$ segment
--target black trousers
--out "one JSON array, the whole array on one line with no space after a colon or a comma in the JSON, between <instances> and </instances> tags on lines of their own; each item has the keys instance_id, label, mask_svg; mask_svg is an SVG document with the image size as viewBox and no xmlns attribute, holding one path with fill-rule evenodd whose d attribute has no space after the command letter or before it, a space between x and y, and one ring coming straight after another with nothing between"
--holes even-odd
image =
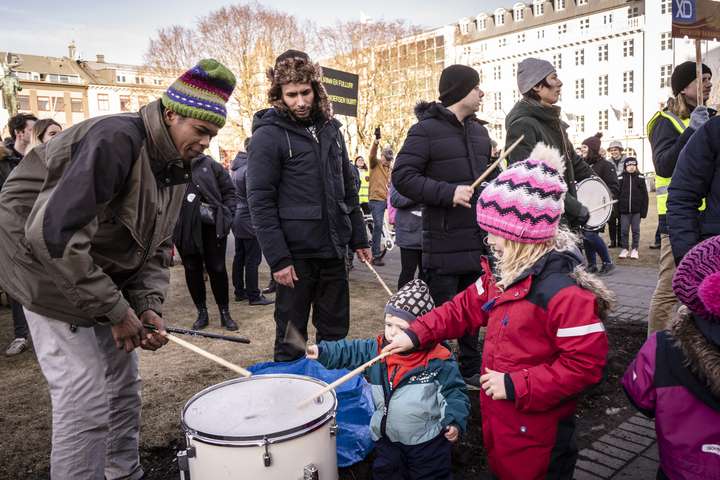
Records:
<instances>
[{"instance_id":1,"label":"black trousers","mask_svg":"<svg viewBox=\"0 0 720 480\"><path fill-rule=\"evenodd\" d=\"M414 279L417 270L419 279L426 280L422 266L422 249L409 249L400 247L401 257L401 271L398 280L398 290L407 283Z\"/></svg>"},{"instance_id":2,"label":"black trousers","mask_svg":"<svg viewBox=\"0 0 720 480\"><path fill-rule=\"evenodd\" d=\"M616 204L612 211L608 224L609 230L609 235L610 243L614 245L620 245L621 233L621 227L620 214Z\"/></svg>"},{"instance_id":3,"label":"black trousers","mask_svg":"<svg viewBox=\"0 0 720 480\"><path fill-rule=\"evenodd\" d=\"M382 438L375 443L375 459L373 465L373 480L452 480L451 443L444 437L443 433L431 440L417 445L405 445Z\"/></svg>"},{"instance_id":4,"label":"black trousers","mask_svg":"<svg viewBox=\"0 0 720 480\"><path fill-rule=\"evenodd\" d=\"M481 273L463 274L456 275L448 274L439 274L431 268L426 271L426 281L436 306L439 306L451 299L458 293L464 290L475 282ZM481 363L481 355L478 349L478 331L468 334L458 339L459 349L459 365L461 373L465 378L480 373Z\"/></svg>"},{"instance_id":5,"label":"black trousers","mask_svg":"<svg viewBox=\"0 0 720 480\"><path fill-rule=\"evenodd\" d=\"M188 290L195 305L206 305L206 291L203 272L207 271L210 281L212 291L218 306L223 307L229 305L229 291L227 271L225 261L227 242L227 237L218 239L215 234L215 226L202 224L203 254L181 254Z\"/></svg>"},{"instance_id":6,"label":"black trousers","mask_svg":"<svg viewBox=\"0 0 720 480\"><path fill-rule=\"evenodd\" d=\"M257 238L245 239L235 238L235 254L232 267L232 279L235 295L239 296L246 295L249 300L257 300L260 296L260 292L258 282L258 268L261 262L262 255L260 246Z\"/></svg>"},{"instance_id":7,"label":"black trousers","mask_svg":"<svg viewBox=\"0 0 720 480\"><path fill-rule=\"evenodd\" d=\"M9 297L9 301L12 311L12 315L14 327L14 338L29 338L29 329L22 305L13 299Z\"/></svg>"},{"instance_id":8,"label":"black trousers","mask_svg":"<svg viewBox=\"0 0 720 480\"><path fill-rule=\"evenodd\" d=\"M276 324L276 334L274 352L274 361L279 362L293 361L305 355L305 343L308 339L307 326L311 308L312 308L312 322L317 331L316 341L333 341L345 338L349 329L349 285L345 258L331 259L294 259L294 269L299 280L294 282L294 289L277 284L274 316Z\"/></svg>"}]
</instances>

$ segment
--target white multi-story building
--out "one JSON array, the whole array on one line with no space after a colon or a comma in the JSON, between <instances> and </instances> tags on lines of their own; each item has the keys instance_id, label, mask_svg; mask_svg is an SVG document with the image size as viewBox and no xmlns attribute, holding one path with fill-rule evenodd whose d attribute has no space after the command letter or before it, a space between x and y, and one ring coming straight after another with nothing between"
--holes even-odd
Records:
<instances>
[{"instance_id":1,"label":"white multi-story building","mask_svg":"<svg viewBox=\"0 0 720 480\"><path fill-rule=\"evenodd\" d=\"M554 64L564 84L560 103L565 118L570 125L569 136L576 145L597 132L602 132L604 145L617 139L638 156L642 171L653 171L650 147L646 137L645 124L671 95L670 76L674 65L694 58L694 44L691 40L671 39L671 0L531 0L461 19L456 26L454 62L471 65L478 69L485 98L480 116L488 120L491 136L503 144L505 132L505 116L520 98L516 81L517 64L526 57L544 58ZM706 49L705 61L716 71L720 55L718 44L712 41Z\"/></svg>"}]
</instances>

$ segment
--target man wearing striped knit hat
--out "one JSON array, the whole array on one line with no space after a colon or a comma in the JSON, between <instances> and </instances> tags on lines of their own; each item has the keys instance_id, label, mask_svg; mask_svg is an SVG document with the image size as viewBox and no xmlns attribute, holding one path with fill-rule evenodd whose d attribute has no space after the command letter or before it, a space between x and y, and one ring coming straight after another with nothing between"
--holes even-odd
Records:
<instances>
[{"instance_id":1,"label":"man wearing striped knit hat","mask_svg":"<svg viewBox=\"0 0 720 480\"><path fill-rule=\"evenodd\" d=\"M225 105L235 86L235 76L216 60L205 59L179 77L160 99L142 107L138 113L103 116L79 123L29 152L4 185L0 199L0 286L23 305L40 365L51 391L53 428L50 474L52 479L140 479L143 475L138 452L141 405L137 347L155 351L167 342L161 311L169 281L170 241L188 180L190 160L202 153L226 121ZM148 333L142 324L152 324L160 333Z\"/></svg>"}]
</instances>

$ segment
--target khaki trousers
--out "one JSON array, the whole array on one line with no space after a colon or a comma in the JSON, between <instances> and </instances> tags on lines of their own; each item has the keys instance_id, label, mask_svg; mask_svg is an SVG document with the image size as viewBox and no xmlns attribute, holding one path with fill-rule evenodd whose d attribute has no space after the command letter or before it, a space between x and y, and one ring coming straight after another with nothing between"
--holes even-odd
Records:
<instances>
[{"instance_id":1,"label":"khaki trousers","mask_svg":"<svg viewBox=\"0 0 720 480\"><path fill-rule=\"evenodd\" d=\"M672 289L672 279L676 268L668 234L661 234L661 243L658 276L658 282L651 301L648 320L648 336L654 332L665 329L669 327L677 307L677 299Z\"/></svg>"}]
</instances>

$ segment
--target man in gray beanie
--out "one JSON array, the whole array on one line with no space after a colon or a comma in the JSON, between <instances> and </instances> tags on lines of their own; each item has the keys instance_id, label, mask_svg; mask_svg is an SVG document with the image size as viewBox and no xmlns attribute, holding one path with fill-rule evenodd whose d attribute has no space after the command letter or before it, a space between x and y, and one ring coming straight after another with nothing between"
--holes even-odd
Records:
<instances>
[{"instance_id":1,"label":"man in gray beanie","mask_svg":"<svg viewBox=\"0 0 720 480\"><path fill-rule=\"evenodd\" d=\"M518 89L524 98L518 101L506 117L506 148L512 144L523 134L525 139L509 154L508 162L512 163L526 159L537 143L542 142L559 150L565 161L564 179L569 189L565 198L565 222L576 228L582 227L589 218L589 210L577 200L575 182L592 176L593 172L588 164L576 153L567 136L566 130L568 126L560 117L561 109L556 104L559 100L563 83L558 77L555 67L548 61L535 58L527 58L518 64L517 79Z\"/></svg>"}]
</instances>

